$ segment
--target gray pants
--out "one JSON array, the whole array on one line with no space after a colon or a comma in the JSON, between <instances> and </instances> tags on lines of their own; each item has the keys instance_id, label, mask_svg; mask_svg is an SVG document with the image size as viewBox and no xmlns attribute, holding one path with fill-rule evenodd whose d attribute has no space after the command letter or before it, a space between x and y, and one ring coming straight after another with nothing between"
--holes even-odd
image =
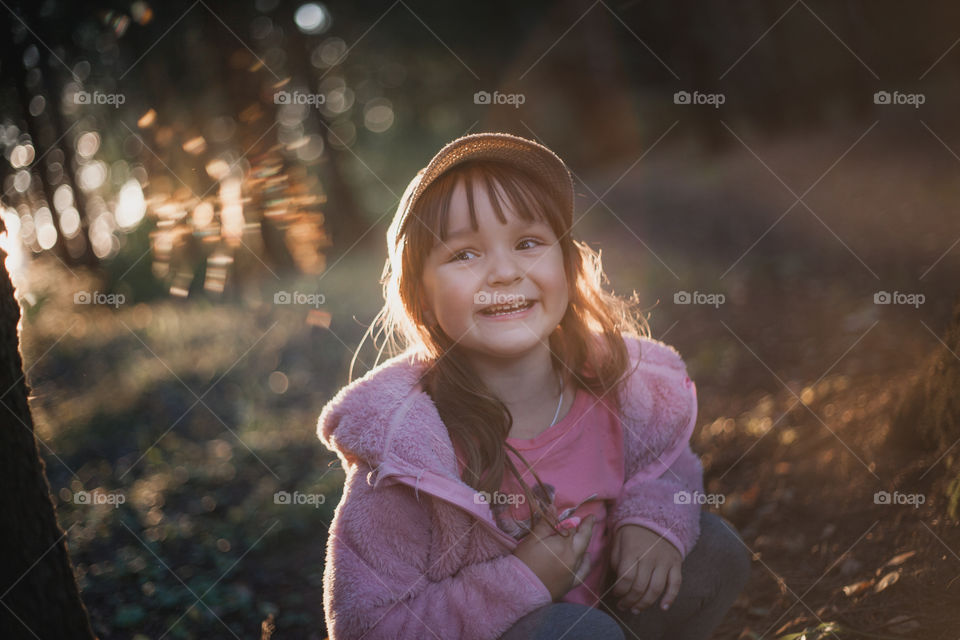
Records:
<instances>
[{"instance_id":1,"label":"gray pants","mask_svg":"<svg viewBox=\"0 0 960 640\"><path fill-rule=\"evenodd\" d=\"M750 571L750 552L728 521L708 511L701 511L701 535L682 563L682 580L680 592L668 612L659 609L659 601L635 614L617 609L616 604L619 599L610 592L602 597L601 606L595 608L573 603L552 603L534 611L519 620L502 636L500 640L625 640L707 640L732 605L737 596L747 583Z\"/></svg>"}]
</instances>

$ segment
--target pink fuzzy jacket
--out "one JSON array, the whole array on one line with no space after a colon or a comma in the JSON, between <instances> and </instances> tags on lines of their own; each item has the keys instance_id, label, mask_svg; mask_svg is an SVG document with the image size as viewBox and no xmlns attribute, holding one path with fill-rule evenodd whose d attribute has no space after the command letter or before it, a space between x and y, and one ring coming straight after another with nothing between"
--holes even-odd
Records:
<instances>
[{"instance_id":1,"label":"pink fuzzy jacket","mask_svg":"<svg viewBox=\"0 0 960 640\"><path fill-rule=\"evenodd\" d=\"M432 400L417 384L424 364L404 353L381 364L344 388L324 408L318 420L318 435L326 447L336 452L346 473L342 498L336 508L327 539L323 604L330 640L451 638L495 640L524 615L552 601L548 589L525 564L511 553L519 543L497 527L488 503L475 499L475 490L460 479L452 442ZM607 514L610 534L624 524L640 524L661 534L686 556L699 536L699 505L688 496L703 491L702 466L688 444L697 418L696 389L680 356L672 347L652 339L627 336L626 340L633 368L618 397L623 427L624 483L620 497Z\"/></svg>"}]
</instances>

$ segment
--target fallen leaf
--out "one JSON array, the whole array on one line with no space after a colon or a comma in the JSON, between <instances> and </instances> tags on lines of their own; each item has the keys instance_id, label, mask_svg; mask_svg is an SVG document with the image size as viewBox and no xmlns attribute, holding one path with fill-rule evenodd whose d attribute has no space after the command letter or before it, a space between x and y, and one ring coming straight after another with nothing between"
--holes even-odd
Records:
<instances>
[{"instance_id":1,"label":"fallen leaf","mask_svg":"<svg viewBox=\"0 0 960 640\"><path fill-rule=\"evenodd\" d=\"M893 571L884 576L877 583L874 589L874 593L879 593L892 585L898 581L900 576L899 571Z\"/></svg>"},{"instance_id":2,"label":"fallen leaf","mask_svg":"<svg viewBox=\"0 0 960 640\"><path fill-rule=\"evenodd\" d=\"M889 629L895 633L909 633L917 630L921 625L919 621L914 619L911 619L896 625Z\"/></svg>"},{"instance_id":3,"label":"fallen leaf","mask_svg":"<svg viewBox=\"0 0 960 640\"><path fill-rule=\"evenodd\" d=\"M872 579L851 584L843 587L842 590L844 594L849 597L860 593L872 586L874 581Z\"/></svg>"},{"instance_id":4,"label":"fallen leaf","mask_svg":"<svg viewBox=\"0 0 960 640\"><path fill-rule=\"evenodd\" d=\"M799 616L789 621L781 626L775 633L779 635L789 629L799 624L803 623L807 620L806 616Z\"/></svg>"},{"instance_id":5,"label":"fallen leaf","mask_svg":"<svg viewBox=\"0 0 960 640\"><path fill-rule=\"evenodd\" d=\"M916 550L915 550L900 554L896 556L887 562L883 567L891 566L898 566L916 554Z\"/></svg>"},{"instance_id":6,"label":"fallen leaf","mask_svg":"<svg viewBox=\"0 0 960 640\"><path fill-rule=\"evenodd\" d=\"M915 619L915 616L909 615L898 615L891 619L886 623L883 626L895 633L908 633L916 630L921 626L919 621Z\"/></svg>"}]
</instances>

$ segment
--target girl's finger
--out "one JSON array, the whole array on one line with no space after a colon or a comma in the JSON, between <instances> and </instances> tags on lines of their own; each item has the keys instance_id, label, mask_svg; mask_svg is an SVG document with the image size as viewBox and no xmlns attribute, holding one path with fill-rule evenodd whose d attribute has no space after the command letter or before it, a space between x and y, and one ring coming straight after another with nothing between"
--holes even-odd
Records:
<instances>
[{"instance_id":1,"label":"girl's finger","mask_svg":"<svg viewBox=\"0 0 960 640\"><path fill-rule=\"evenodd\" d=\"M591 568L591 562L589 553L585 553L582 557L581 561L575 572L574 585L575 586L582 584L586 577L589 573Z\"/></svg>"},{"instance_id":2,"label":"girl's finger","mask_svg":"<svg viewBox=\"0 0 960 640\"><path fill-rule=\"evenodd\" d=\"M556 518L557 512L557 508L552 504L544 511L546 515L540 516L537 520L537 524L534 525L533 530L540 534L539 538L545 538L548 536L557 535L550 523L552 519Z\"/></svg>"},{"instance_id":3,"label":"girl's finger","mask_svg":"<svg viewBox=\"0 0 960 640\"><path fill-rule=\"evenodd\" d=\"M619 563L619 557L620 537L619 532L614 535L614 540L611 551L610 560L610 566L615 569Z\"/></svg>"},{"instance_id":4,"label":"girl's finger","mask_svg":"<svg viewBox=\"0 0 960 640\"><path fill-rule=\"evenodd\" d=\"M620 601L619 604L620 608L624 610L632 608L643 596L646 592L651 579L652 569L650 566L638 563L637 570L633 582L628 591Z\"/></svg>"},{"instance_id":5,"label":"girl's finger","mask_svg":"<svg viewBox=\"0 0 960 640\"><path fill-rule=\"evenodd\" d=\"M666 591L662 599L661 608L665 610L669 608L675 600L679 593L682 582L682 573L680 564L674 564L670 569Z\"/></svg>"},{"instance_id":6,"label":"girl's finger","mask_svg":"<svg viewBox=\"0 0 960 640\"><path fill-rule=\"evenodd\" d=\"M660 565L656 567L651 576L650 582L646 590L641 599L632 605L633 612L637 613L641 610L646 608L656 602L664 591L669 573L669 567Z\"/></svg>"},{"instance_id":7,"label":"girl's finger","mask_svg":"<svg viewBox=\"0 0 960 640\"><path fill-rule=\"evenodd\" d=\"M571 530L575 530L579 526L580 522L580 517L572 516L561 521L558 526L563 531L565 535Z\"/></svg>"},{"instance_id":8,"label":"girl's finger","mask_svg":"<svg viewBox=\"0 0 960 640\"><path fill-rule=\"evenodd\" d=\"M595 514L590 514L581 522L577 529L573 539L574 549L577 554L582 553L588 545L592 536L593 527L596 519Z\"/></svg>"},{"instance_id":9,"label":"girl's finger","mask_svg":"<svg viewBox=\"0 0 960 640\"><path fill-rule=\"evenodd\" d=\"M614 584L612 591L613 595L617 597L621 597L628 593L635 579L638 568L637 563L630 565L621 561L616 568L616 574L617 578Z\"/></svg>"},{"instance_id":10,"label":"girl's finger","mask_svg":"<svg viewBox=\"0 0 960 640\"><path fill-rule=\"evenodd\" d=\"M556 533L551 526L547 518L543 517L539 517L530 531L533 538L539 542L552 535L556 535Z\"/></svg>"}]
</instances>

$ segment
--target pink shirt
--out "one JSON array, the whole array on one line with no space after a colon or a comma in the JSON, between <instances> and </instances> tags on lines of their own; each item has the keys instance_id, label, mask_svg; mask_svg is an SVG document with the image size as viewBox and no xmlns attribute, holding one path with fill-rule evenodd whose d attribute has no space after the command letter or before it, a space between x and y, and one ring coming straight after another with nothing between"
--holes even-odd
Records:
<instances>
[{"instance_id":1,"label":"pink shirt","mask_svg":"<svg viewBox=\"0 0 960 640\"><path fill-rule=\"evenodd\" d=\"M612 545L606 526L607 507L620 496L624 476L621 426L606 401L600 401L590 392L582 388L577 391L572 407L562 419L532 439L507 438L507 442L520 452L546 485L558 513L574 506L595 492L597 497L580 506L573 514L583 519L593 512L596 519L587 552L590 556L591 568L583 583L573 588L559 601L584 604L595 607L603 596L603 586L609 572L609 551ZM523 492L512 473L507 469L499 495L491 498L491 508L499 527L519 540L526 536L531 510L523 501ZM532 492L536 489L536 480L523 463L508 449L508 454Z\"/></svg>"}]
</instances>

